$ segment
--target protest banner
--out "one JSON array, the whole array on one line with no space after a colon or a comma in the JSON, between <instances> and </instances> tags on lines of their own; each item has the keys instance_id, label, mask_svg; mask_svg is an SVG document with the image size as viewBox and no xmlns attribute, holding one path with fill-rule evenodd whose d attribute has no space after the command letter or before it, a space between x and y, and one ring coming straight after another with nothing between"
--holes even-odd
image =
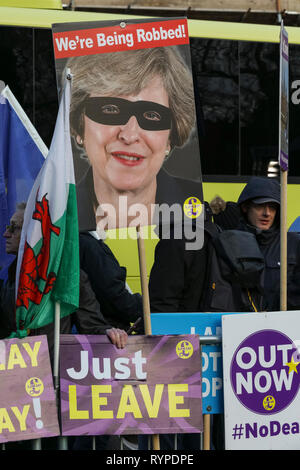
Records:
<instances>
[{"instance_id":1,"label":"protest banner","mask_svg":"<svg viewBox=\"0 0 300 470\"><path fill-rule=\"evenodd\" d=\"M61 78L66 67L70 70L73 78L70 116L75 174L76 179L80 230L97 230L100 234L104 230L163 224L165 228L164 236L169 236L172 223L177 222L178 238L185 231L185 237L195 249L201 248L203 241L202 181L188 33L186 18L169 18L102 22L55 24L52 29L58 88L61 89ZM127 237L138 237L134 230L127 233ZM151 231L142 234L148 237ZM198 230L192 230L196 223ZM111 230L110 237L116 232Z\"/></svg>"},{"instance_id":2,"label":"protest banner","mask_svg":"<svg viewBox=\"0 0 300 470\"><path fill-rule=\"evenodd\" d=\"M204 414L219 414L224 412L223 393L223 377L222 354L222 315L237 315L234 313L192 313L187 312L183 313L157 313L151 314L152 334L196 334L203 337L216 336L220 338L219 344L201 344L202 364L202 405Z\"/></svg>"},{"instance_id":3,"label":"protest banner","mask_svg":"<svg viewBox=\"0 0 300 470\"><path fill-rule=\"evenodd\" d=\"M60 432L58 423L57 410L47 340L47 336L33 336L25 339L6 339L0 341L0 443L57 436Z\"/></svg>"},{"instance_id":4,"label":"protest banner","mask_svg":"<svg viewBox=\"0 0 300 470\"><path fill-rule=\"evenodd\" d=\"M199 344L197 337L192 335L174 336L129 336L127 346L123 349L118 349L110 343L106 336L62 335L60 349L61 411L63 435L93 435L106 434L111 435L136 434L187 433L198 433L202 431L201 394L201 380Z\"/></svg>"},{"instance_id":5,"label":"protest banner","mask_svg":"<svg viewBox=\"0 0 300 470\"><path fill-rule=\"evenodd\" d=\"M222 318L223 348L225 423L225 439L226 449L239 450L300 450L300 445L299 437L300 431L299 411L300 407L299 382L299 372L300 356L297 348L299 344L299 311L283 311L246 314L237 316L227 315Z\"/></svg>"},{"instance_id":6,"label":"protest banner","mask_svg":"<svg viewBox=\"0 0 300 470\"><path fill-rule=\"evenodd\" d=\"M144 246L140 243L141 237L153 240L173 237L185 240L186 249L200 249L203 245L203 224L204 218L201 169L188 31L186 18L151 19L101 22L53 24L53 40L58 90L65 69L69 69L72 76L72 90L70 118L80 231L96 231L102 239L104 230L108 239L138 239L139 262L144 311L144 325L148 323L148 300L147 273L144 267ZM116 259L129 250L126 243L115 248Z\"/></svg>"}]
</instances>

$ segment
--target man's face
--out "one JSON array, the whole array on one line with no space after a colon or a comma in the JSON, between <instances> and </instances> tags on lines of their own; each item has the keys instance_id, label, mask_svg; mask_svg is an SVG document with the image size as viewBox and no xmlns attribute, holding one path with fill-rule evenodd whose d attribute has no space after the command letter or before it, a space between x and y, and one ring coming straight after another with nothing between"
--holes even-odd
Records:
<instances>
[{"instance_id":1,"label":"man's face","mask_svg":"<svg viewBox=\"0 0 300 470\"><path fill-rule=\"evenodd\" d=\"M3 235L6 239L6 254L12 254L16 255L18 252L24 216L24 212L18 209L11 218L10 223Z\"/></svg>"},{"instance_id":2,"label":"man's face","mask_svg":"<svg viewBox=\"0 0 300 470\"><path fill-rule=\"evenodd\" d=\"M251 225L256 227L262 230L267 230L271 228L274 222L277 210L277 204L272 202L261 204L254 204L252 201L246 209L245 205L242 209L247 215L248 221Z\"/></svg>"}]
</instances>

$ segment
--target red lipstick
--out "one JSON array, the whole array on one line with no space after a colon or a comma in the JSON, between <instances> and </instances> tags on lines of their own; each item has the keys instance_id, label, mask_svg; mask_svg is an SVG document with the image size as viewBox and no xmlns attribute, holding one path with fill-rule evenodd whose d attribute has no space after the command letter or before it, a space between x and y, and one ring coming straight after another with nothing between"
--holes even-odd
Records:
<instances>
[{"instance_id":1,"label":"red lipstick","mask_svg":"<svg viewBox=\"0 0 300 470\"><path fill-rule=\"evenodd\" d=\"M141 164L145 157L141 155L134 153L125 152L121 151L116 151L111 153L114 159L115 159L120 163L126 166L136 166L140 164Z\"/></svg>"}]
</instances>

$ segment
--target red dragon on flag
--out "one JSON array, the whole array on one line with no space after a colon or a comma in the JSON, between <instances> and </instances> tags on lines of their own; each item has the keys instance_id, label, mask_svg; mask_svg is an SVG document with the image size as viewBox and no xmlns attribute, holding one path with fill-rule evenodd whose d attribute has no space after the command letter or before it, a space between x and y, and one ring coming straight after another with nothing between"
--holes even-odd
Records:
<instances>
[{"instance_id":1,"label":"red dragon on flag","mask_svg":"<svg viewBox=\"0 0 300 470\"><path fill-rule=\"evenodd\" d=\"M44 295L49 293L53 288L56 277L55 273L50 272L47 276L48 265L49 267L50 252L51 232L58 236L61 229L52 224L49 208L49 202L45 194L40 202L36 198L35 209L31 218L37 220L41 223L42 239L42 244L39 252L36 256L33 249L26 240L21 265L18 292L16 306L19 307L24 306L27 310L29 307L29 301L39 305ZM40 290L39 283L42 280L46 282L43 290Z\"/></svg>"}]
</instances>

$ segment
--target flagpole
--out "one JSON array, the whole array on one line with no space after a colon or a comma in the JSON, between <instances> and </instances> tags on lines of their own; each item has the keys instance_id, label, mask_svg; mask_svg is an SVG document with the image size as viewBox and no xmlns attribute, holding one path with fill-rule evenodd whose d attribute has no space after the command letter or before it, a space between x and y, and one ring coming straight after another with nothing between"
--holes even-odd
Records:
<instances>
[{"instance_id":1,"label":"flagpole","mask_svg":"<svg viewBox=\"0 0 300 470\"><path fill-rule=\"evenodd\" d=\"M60 397L59 393L60 389L59 374L59 369L60 347L60 330L61 308L60 301L56 301L55 304L54 332L54 364L53 371L55 392L57 405L57 409L60 410ZM60 436L59 441L59 450L68 450L68 438L64 436ZM67 80L71 81L72 75L68 67L65 74L65 83L67 83Z\"/></svg>"}]
</instances>

